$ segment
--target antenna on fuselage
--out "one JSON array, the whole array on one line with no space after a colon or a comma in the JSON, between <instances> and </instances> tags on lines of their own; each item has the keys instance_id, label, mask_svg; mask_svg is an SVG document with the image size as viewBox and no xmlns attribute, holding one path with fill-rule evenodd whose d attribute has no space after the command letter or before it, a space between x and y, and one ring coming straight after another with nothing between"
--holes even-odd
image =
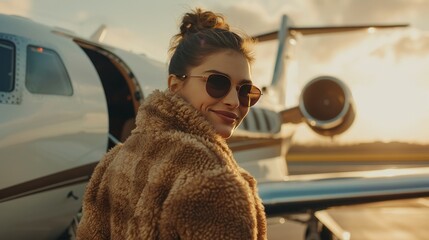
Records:
<instances>
[{"instance_id":1,"label":"antenna on fuselage","mask_svg":"<svg viewBox=\"0 0 429 240\"><path fill-rule=\"evenodd\" d=\"M90 41L91 40L95 42L99 42L101 43L104 39L107 33L107 29L106 25L102 24L90 37Z\"/></svg>"}]
</instances>

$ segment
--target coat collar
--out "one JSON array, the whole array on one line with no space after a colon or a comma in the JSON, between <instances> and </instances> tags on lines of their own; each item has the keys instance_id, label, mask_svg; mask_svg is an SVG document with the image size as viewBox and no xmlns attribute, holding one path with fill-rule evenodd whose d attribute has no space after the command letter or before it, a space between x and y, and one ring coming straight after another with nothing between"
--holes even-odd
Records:
<instances>
[{"instance_id":1,"label":"coat collar","mask_svg":"<svg viewBox=\"0 0 429 240\"><path fill-rule=\"evenodd\" d=\"M179 95L168 90L162 91L156 90L148 96L140 107L136 119L136 129L132 132L137 132L156 133L156 131L179 131L197 136L214 143L219 143L224 150L230 151L226 143L225 139L218 135L210 122L196 109L189 103Z\"/></svg>"},{"instance_id":2,"label":"coat collar","mask_svg":"<svg viewBox=\"0 0 429 240\"><path fill-rule=\"evenodd\" d=\"M211 123L196 109L189 103L179 95L173 93L168 90L163 91L155 90L152 94L148 96L140 107L136 119L136 129L133 130L133 133L142 133L147 136L156 136L160 132L164 132L169 131L173 132L178 131L190 134L202 141L220 157L225 153L229 158L225 160L235 166L243 177L248 181L251 188L256 188L256 183L253 177L245 170L240 168L234 159L233 155L224 138L217 134Z\"/></svg>"}]
</instances>

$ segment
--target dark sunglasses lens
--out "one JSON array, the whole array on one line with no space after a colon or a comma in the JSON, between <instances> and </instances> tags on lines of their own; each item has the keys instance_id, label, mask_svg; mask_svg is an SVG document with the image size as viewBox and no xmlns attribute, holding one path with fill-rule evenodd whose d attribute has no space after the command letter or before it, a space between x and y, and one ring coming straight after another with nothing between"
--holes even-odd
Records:
<instances>
[{"instance_id":1,"label":"dark sunglasses lens","mask_svg":"<svg viewBox=\"0 0 429 240\"><path fill-rule=\"evenodd\" d=\"M261 91L255 86L248 84L244 85L243 85L240 87L238 95L239 95L239 100L241 105L247 107L253 106L259 99L261 95Z\"/></svg>"},{"instance_id":2,"label":"dark sunglasses lens","mask_svg":"<svg viewBox=\"0 0 429 240\"><path fill-rule=\"evenodd\" d=\"M206 85L206 90L209 95L214 98L221 98L227 95L230 89L231 84L230 80L226 76L215 74L213 74L208 77Z\"/></svg>"}]
</instances>

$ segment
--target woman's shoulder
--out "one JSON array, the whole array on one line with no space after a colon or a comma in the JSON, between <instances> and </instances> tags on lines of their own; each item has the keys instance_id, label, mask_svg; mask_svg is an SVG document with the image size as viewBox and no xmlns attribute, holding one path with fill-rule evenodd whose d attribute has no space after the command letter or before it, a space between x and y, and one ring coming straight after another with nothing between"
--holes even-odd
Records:
<instances>
[{"instance_id":1,"label":"woman's shoulder","mask_svg":"<svg viewBox=\"0 0 429 240\"><path fill-rule=\"evenodd\" d=\"M182 175L178 177L175 184L178 185L181 190L189 193L193 192L197 195L199 191L230 192L228 193L248 191L248 185L246 179L242 178L239 172L238 172L229 166L217 166L216 168L203 170L199 172L188 172L184 171Z\"/></svg>"},{"instance_id":2,"label":"woman's shoulder","mask_svg":"<svg viewBox=\"0 0 429 240\"><path fill-rule=\"evenodd\" d=\"M227 208L231 210L249 204L254 201L251 189L245 179L241 178L239 174L233 170L227 167L220 167L215 169L203 171L197 174L184 174L178 177L174 183L169 194L168 204L171 204L176 206L195 205L212 202L220 209Z\"/></svg>"}]
</instances>

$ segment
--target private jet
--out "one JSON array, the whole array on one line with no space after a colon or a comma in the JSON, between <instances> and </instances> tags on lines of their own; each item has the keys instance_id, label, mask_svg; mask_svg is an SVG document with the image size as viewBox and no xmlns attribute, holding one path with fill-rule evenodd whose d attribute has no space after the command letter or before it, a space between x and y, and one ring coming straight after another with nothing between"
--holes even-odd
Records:
<instances>
[{"instance_id":1,"label":"private jet","mask_svg":"<svg viewBox=\"0 0 429 240\"><path fill-rule=\"evenodd\" d=\"M135 53L102 43L100 39L105 32L104 26L88 38L80 37L70 31L40 24L24 17L0 14L0 239L73 239L80 212L85 187L95 166L105 153L113 146L126 140L134 126L134 120L138 107L154 89L166 89L167 69L166 64ZM327 235L346 240L348 235L335 230L335 225L322 213L324 209L332 207L388 200L429 196L429 168L411 169L392 172L375 171L331 174L289 175L285 158L297 124L305 123L318 134L330 137L343 133L352 125L355 115L355 108L351 90L340 80L331 76L320 76L310 81L302 90L297 107L285 108L285 96L287 56L293 47L290 43L298 35L304 35L361 30L371 27L380 28L403 27L407 25L385 25L300 28L293 26L286 15L282 17L280 30L255 36L259 42L278 40L278 48L271 85L264 87L264 97L250 112L240 127L228 142L239 165L249 171L259 182L259 192L265 206L267 217L276 217L299 213L308 213L306 239L321 239Z\"/></svg>"}]
</instances>

